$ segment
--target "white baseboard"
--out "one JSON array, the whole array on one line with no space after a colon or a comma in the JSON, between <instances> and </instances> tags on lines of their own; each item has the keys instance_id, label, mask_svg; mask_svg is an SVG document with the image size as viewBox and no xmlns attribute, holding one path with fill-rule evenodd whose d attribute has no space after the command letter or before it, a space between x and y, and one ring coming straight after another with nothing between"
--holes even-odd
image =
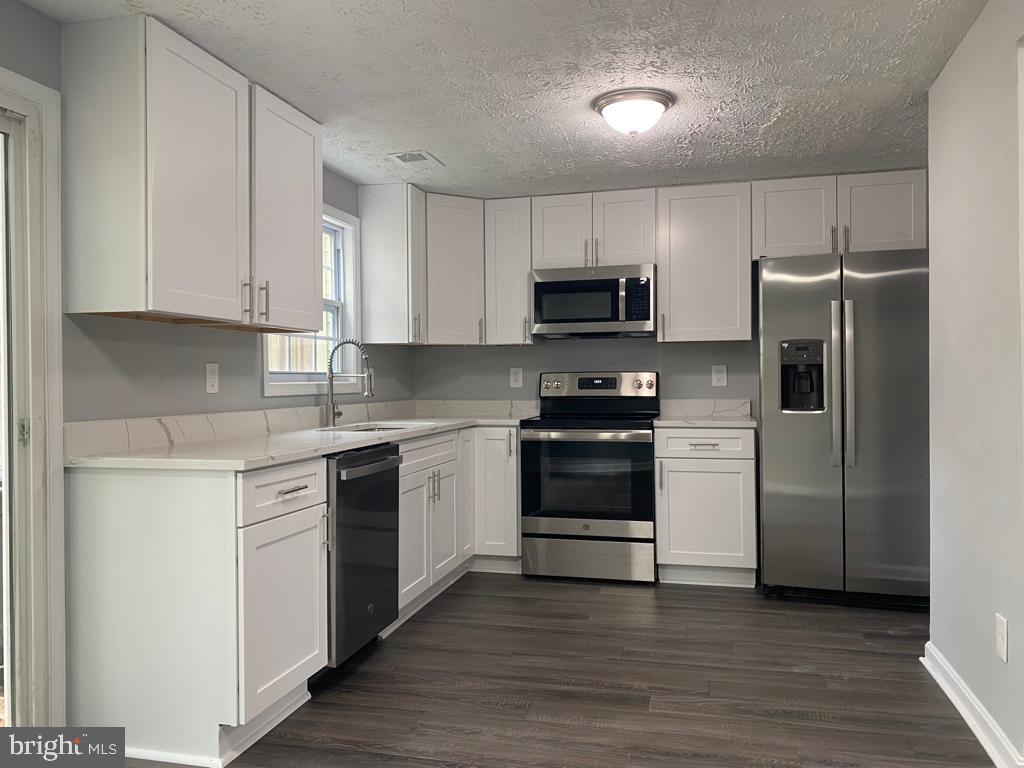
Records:
<instances>
[{"instance_id":1,"label":"white baseboard","mask_svg":"<svg viewBox=\"0 0 1024 768\"><path fill-rule=\"evenodd\" d=\"M740 588L754 588L756 584L756 569L721 567L672 565L659 565L658 570L659 579L660 583L706 586L718 586Z\"/></svg>"},{"instance_id":2,"label":"white baseboard","mask_svg":"<svg viewBox=\"0 0 1024 768\"><path fill-rule=\"evenodd\" d=\"M400 609L398 618L381 632L378 637L385 638L395 632L398 628L425 606L469 571L469 565L471 561L467 561L417 597L411 602Z\"/></svg>"},{"instance_id":3,"label":"white baseboard","mask_svg":"<svg viewBox=\"0 0 1024 768\"><path fill-rule=\"evenodd\" d=\"M204 756L178 753L126 746L125 751L125 758L150 761L172 763L194 766L201 766L205 768L223 768L224 763L219 758Z\"/></svg>"},{"instance_id":4,"label":"white baseboard","mask_svg":"<svg viewBox=\"0 0 1024 768\"><path fill-rule=\"evenodd\" d=\"M477 555L473 559L469 569L474 572L505 574L522 574L522 568L521 557Z\"/></svg>"},{"instance_id":5,"label":"white baseboard","mask_svg":"<svg viewBox=\"0 0 1024 768\"><path fill-rule=\"evenodd\" d=\"M953 704L988 754L997 768L1024 768L1024 755L1011 741L983 704L938 649L929 641L925 647L925 656L921 658L921 662Z\"/></svg>"},{"instance_id":6,"label":"white baseboard","mask_svg":"<svg viewBox=\"0 0 1024 768\"><path fill-rule=\"evenodd\" d=\"M220 747L221 765L225 766L240 755L310 699L307 684L303 682L273 705L245 724L237 727L222 726L220 732Z\"/></svg>"}]
</instances>

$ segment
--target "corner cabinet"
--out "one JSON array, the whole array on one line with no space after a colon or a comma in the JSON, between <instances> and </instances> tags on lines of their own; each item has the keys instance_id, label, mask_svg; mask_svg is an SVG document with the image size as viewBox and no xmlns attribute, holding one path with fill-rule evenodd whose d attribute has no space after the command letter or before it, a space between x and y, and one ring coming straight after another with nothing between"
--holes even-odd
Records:
<instances>
[{"instance_id":1,"label":"corner cabinet","mask_svg":"<svg viewBox=\"0 0 1024 768\"><path fill-rule=\"evenodd\" d=\"M321 226L311 229L322 192L311 198L313 166L320 167L319 126L304 118L307 137L299 160L294 153L294 136L268 134L263 108L250 115L250 84L244 76L150 17L135 16L65 25L62 31L63 85L63 177L65 208L65 311L167 320L203 320L253 328L264 325L293 330L319 330L321 315L309 316L309 300L319 283L311 267L319 250L308 250ZM272 295L282 274L280 322L253 317L251 236L265 240L261 229L249 230L252 219L279 233L257 258ZM270 169L271 185L295 180L303 193L283 210L251 208L250 167ZM295 298L301 292L301 312L294 314ZM251 135L251 118L260 125L257 135ZM301 221L291 218L301 207Z\"/></svg>"},{"instance_id":2,"label":"corner cabinet","mask_svg":"<svg viewBox=\"0 0 1024 768\"><path fill-rule=\"evenodd\" d=\"M531 198L512 198L484 201L485 342L490 345L532 343L532 297L530 293L531 249Z\"/></svg>"},{"instance_id":3,"label":"corner cabinet","mask_svg":"<svg viewBox=\"0 0 1024 768\"><path fill-rule=\"evenodd\" d=\"M483 200L428 193L426 203L427 253L427 341L432 344L484 344L484 217Z\"/></svg>"},{"instance_id":4,"label":"corner cabinet","mask_svg":"<svg viewBox=\"0 0 1024 768\"><path fill-rule=\"evenodd\" d=\"M751 338L750 184L741 183L664 188L658 190L658 334L659 341L747 340Z\"/></svg>"},{"instance_id":5,"label":"corner cabinet","mask_svg":"<svg viewBox=\"0 0 1024 768\"><path fill-rule=\"evenodd\" d=\"M255 323L318 331L322 322L322 217L322 134L320 125L259 86L252 86L252 276L255 301L250 308Z\"/></svg>"},{"instance_id":6,"label":"corner cabinet","mask_svg":"<svg viewBox=\"0 0 1024 768\"><path fill-rule=\"evenodd\" d=\"M367 343L395 344L424 343L427 339L427 256L426 193L411 184L397 183L358 186L358 203L360 219L362 300L362 340Z\"/></svg>"}]
</instances>

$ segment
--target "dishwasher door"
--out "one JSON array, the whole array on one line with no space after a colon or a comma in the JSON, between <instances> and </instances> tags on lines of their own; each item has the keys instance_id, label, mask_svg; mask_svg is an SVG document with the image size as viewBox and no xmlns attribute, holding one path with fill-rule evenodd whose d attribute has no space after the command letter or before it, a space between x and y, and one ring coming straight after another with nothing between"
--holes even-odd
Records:
<instances>
[{"instance_id":1,"label":"dishwasher door","mask_svg":"<svg viewBox=\"0 0 1024 768\"><path fill-rule=\"evenodd\" d=\"M329 535L329 666L336 668L398 618L398 542L399 466L402 460L397 444L388 443L343 453L328 459Z\"/></svg>"}]
</instances>

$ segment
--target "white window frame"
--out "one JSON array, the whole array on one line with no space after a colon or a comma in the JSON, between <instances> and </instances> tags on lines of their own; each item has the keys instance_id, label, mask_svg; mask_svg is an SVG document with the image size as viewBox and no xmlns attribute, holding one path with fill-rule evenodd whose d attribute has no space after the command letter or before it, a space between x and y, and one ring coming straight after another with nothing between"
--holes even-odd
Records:
<instances>
[{"instance_id":1,"label":"white window frame","mask_svg":"<svg viewBox=\"0 0 1024 768\"><path fill-rule=\"evenodd\" d=\"M323 222L340 230L344 239L343 278L344 291L341 330L345 336L361 339L361 312L360 227L359 218L341 210L325 204L323 208ZM263 395L267 397L326 395L327 391L326 381L275 381L269 370L268 340L265 335L262 341ZM335 376L334 391L336 395L361 393L363 388L362 380L340 373ZM355 349L350 346L343 349L342 370L351 372L359 367Z\"/></svg>"},{"instance_id":2,"label":"white window frame","mask_svg":"<svg viewBox=\"0 0 1024 768\"><path fill-rule=\"evenodd\" d=\"M11 211L11 226L20 228L23 236L10 254L11 288L11 381L15 393L10 430L23 420L31 431L28 441L10 440L12 459L21 470L11 478L11 499L8 523L18 531L11 539L9 572L17 582L13 611L13 644L14 701L8 700L8 718L13 710L14 725L55 726L65 723L65 604L64 581L63 418L60 163L60 93L6 69L0 67L0 106L23 119L29 153L15 162L25 163L23 181L28 192L23 206Z\"/></svg>"}]
</instances>

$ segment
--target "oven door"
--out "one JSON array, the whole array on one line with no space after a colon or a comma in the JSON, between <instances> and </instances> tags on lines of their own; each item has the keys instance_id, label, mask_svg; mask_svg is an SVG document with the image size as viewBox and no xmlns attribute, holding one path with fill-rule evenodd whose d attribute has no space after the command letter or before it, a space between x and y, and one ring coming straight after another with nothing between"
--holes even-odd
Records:
<instances>
[{"instance_id":1,"label":"oven door","mask_svg":"<svg viewBox=\"0 0 1024 768\"><path fill-rule=\"evenodd\" d=\"M521 433L522 531L524 535L583 536L607 538L654 539L654 459L653 432L649 430L628 430L620 431L523 429Z\"/></svg>"}]
</instances>

